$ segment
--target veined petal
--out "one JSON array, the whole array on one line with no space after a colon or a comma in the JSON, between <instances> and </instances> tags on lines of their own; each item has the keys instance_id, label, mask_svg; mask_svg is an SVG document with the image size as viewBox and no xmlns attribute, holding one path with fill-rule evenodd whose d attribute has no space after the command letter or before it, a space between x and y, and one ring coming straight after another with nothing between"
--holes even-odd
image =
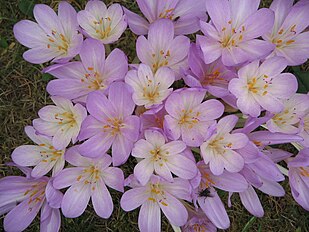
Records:
<instances>
[{"instance_id":1,"label":"veined petal","mask_svg":"<svg viewBox=\"0 0 309 232\"><path fill-rule=\"evenodd\" d=\"M124 190L124 175L122 170L118 168L112 167L107 167L107 168L103 170L103 173L102 178L107 186L108 186L123 193Z\"/></svg>"},{"instance_id":2,"label":"veined petal","mask_svg":"<svg viewBox=\"0 0 309 232\"><path fill-rule=\"evenodd\" d=\"M249 186L249 187L246 191L239 193L240 198L242 203L248 211L252 214L257 217L261 217L264 215L264 211L260 201L255 191L252 186Z\"/></svg>"},{"instance_id":3,"label":"veined petal","mask_svg":"<svg viewBox=\"0 0 309 232\"><path fill-rule=\"evenodd\" d=\"M92 157L97 157L107 152L108 150L111 146L114 140L114 137L107 133L99 133L101 134L97 134L81 144L78 149L79 149L79 152L84 156L94 158Z\"/></svg>"},{"instance_id":4,"label":"veined petal","mask_svg":"<svg viewBox=\"0 0 309 232\"><path fill-rule=\"evenodd\" d=\"M95 211L100 217L104 218L108 218L111 216L113 209L113 204L111 196L103 181L101 180L99 180L96 185L96 187L91 197L92 203Z\"/></svg>"},{"instance_id":5,"label":"veined petal","mask_svg":"<svg viewBox=\"0 0 309 232\"><path fill-rule=\"evenodd\" d=\"M17 164L23 166L34 166L38 164L41 160L40 152L41 150L39 146L31 145L23 145L19 147L18 147L13 151L12 156L12 160Z\"/></svg>"},{"instance_id":6,"label":"veined petal","mask_svg":"<svg viewBox=\"0 0 309 232\"><path fill-rule=\"evenodd\" d=\"M147 200L148 196L148 193L147 195L144 187L140 187L138 188L130 189L123 194L120 202L122 209L126 211L130 211L135 209L141 205Z\"/></svg>"},{"instance_id":7,"label":"veined petal","mask_svg":"<svg viewBox=\"0 0 309 232\"><path fill-rule=\"evenodd\" d=\"M75 183L77 182L78 177L82 174L83 170L83 168L75 167L73 168L66 168L59 173L55 178L53 181L53 187L57 189L62 189L74 184Z\"/></svg>"},{"instance_id":8,"label":"veined petal","mask_svg":"<svg viewBox=\"0 0 309 232\"><path fill-rule=\"evenodd\" d=\"M161 230L161 215L160 208L156 202L153 202L149 200L146 201L146 202L142 204L139 214L138 222L140 231L145 231L160 232Z\"/></svg>"},{"instance_id":9,"label":"veined petal","mask_svg":"<svg viewBox=\"0 0 309 232\"><path fill-rule=\"evenodd\" d=\"M113 164L114 166L118 166L126 162L133 148L133 142L129 140L124 136L122 135L118 135L113 142L112 147L112 154Z\"/></svg>"},{"instance_id":10,"label":"veined petal","mask_svg":"<svg viewBox=\"0 0 309 232\"><path fill-rule=\"evenodd\" d=\"M95 71L100 72L102 71L105 63L105 50L104 45L97 40L89 38L83 42L82 50L81 48L80 55L82 62L86 69Z\"/></svg>"},{"instance_id":11,"label":"veined petal","mask_svg":"<svg viewBox=\"0 0 309 232\"><path fill-rule=\"evenodd\" d=\"M148 32L149 23L143 18L137 14L136 14L129 10L125 8L124 7L124 12L127 18L128 24L132 32L137 35L146 35Z\"/></svg>"},{"instance_id":12,"label":"veined petal","mask_svg":"<svg viewBox=\"0 0 309 232\"><path fill-rule=\"evenodd\" d=\"M173 155L169 157L168 158L168 162L166 162L166 164L170 171L181 178L186 179L191 179L197 174L197 170L196 165L194 162L182 155Z\"/></svg>"}]
</instances>

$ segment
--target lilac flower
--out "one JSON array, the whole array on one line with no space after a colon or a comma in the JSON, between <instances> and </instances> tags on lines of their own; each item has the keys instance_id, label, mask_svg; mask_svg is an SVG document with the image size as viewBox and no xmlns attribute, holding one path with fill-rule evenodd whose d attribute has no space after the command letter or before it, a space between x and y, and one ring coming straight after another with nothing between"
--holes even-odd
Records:
<instances>
[{"instance_id":1,"label":"lilac flower","mask_svg":"<svg viewBox=\"0 0 309 232\"><path fill-rule=\"evenodd\" d=\"M65 150L56 150L52 144L52 138L38 134L37 134L33 127L28 126L24 128L27 135L33 142L38 145L23 145L18 147L13 151L12 156L13 161L18 165L24 167L31 166L35 166L31 172L31 176L35 178L39 178L43 176L52 170L52 176L55 176L64 168L65 162L64 156Z\"/></svg>"},{"instance_id":2,"label":"lilac flower","mask_svg":"<svg viewBox=\"0 0 309 232\"><path fill-rule=\"evenodd\" d=\"M158 69L156 73L154 74L149 66L143 64L139 64L138 70L132 70L128 72L125 78L125 82L130 85L133 89L133 100L137 106L145 106L145 108L151 108L151 107L162 103L168 96L173 90L172 88L168 88L174 83L175 77L174 72L170 69L166 67L162 67Z\"/></svg>"},{"instance_id":3,"label":"lilac flower","mask_svg":"<svg viewBox=\"0 0 309 232\"><path fill-rule=\"evenodd\" d=\"M196 210L194 209L188 209L188 207L187 207L189 214L189 218L186 224L182 227L182 231L187 232L207 232L215 232L218 230L217 229L213 224L205 215L201 209Z\"/></svg>"},{"instance_id":4,"label":"lilac flower","mask_svg":"<svg viewBox=\"0 0 309 232\"><path fill-rule=\"evenodd\" d=\"M87 116L87 112L85 108L80 104L76 104L73 106L72 102L67 99L61 97L53 96L51 98L55 104L43 107L38 113L40 118L33 121L34 128L40 133L49 136L53 136L52 143L55 148L60 150L66 148L71 140L73 144L77 141L77 137L79 133L82 122Z\"/></svg>"},{"instance_id":5,"label":"lilac flower","mask_svg":"<svg viewBox=\"0 0 309 232\"><path fill-rule=\"evenodd\" d=\"M305 116L306 112L309 112L309 95L303 94L296 94L289 99L284 101L284 107L283 111L277 114L270 120L266 123L268 129L272 132L279 132L289 134L295 134L299 132L300 132L300 123L301 119Z\"/></svg>"},{"instance_id":6,"label":"lilac flower","mask_svg":"<svg viewBox=\"0 0 309 232\"><path fill-rule=\"evenodd\" d=\"M309 57L309 46L308 42L309 38L309 32L306 31L306 29L309 25L309 3L305 1L298 2L293 7L293 0L274 0L269 8L274 11L275 17L274 26L268 30L268 33L264 34L263 38L268 41L276 45L275 49L272 55L283 56L287 61L288 65L299 65L305 62Z\"/></svg>"},{"instance_id":7,"label":"lilac flower","mask_svg":"<svg viewBox=\"0 0 309 232\"><path fill-rule=\"evenodd\" d=\"M229 95L228 84L231 79L236 77L236 74L225 66L224 66L220 60L218 60L210 64L205 64L205 63L201 56L201 52L198 46L194 44L191 44L188 57L188 61L190 69L188 73L184 78L186 84L191 87L200 87L205 88L208 92L217 97L223 97Z\"/></svg>"},{"instance_id":8,"label":"lilac flower","mask_svg":"<svg viewBox=\"0 0 309 232\"><path fill-rule=\"evenodd\" d=\"M218 188L225 191L238 192L244 191L248 186L247 182L243 176L237 173L229 173L225 170L220 176L213 175L208 166L203 162L199 162L197 165L199 170L198 175L194 178L197 179L190 182L195 181L199 182L199 185L194 189L193 196L194 203L197 208L197 203L206 215L211 222L217 227L221 229L225 229L229 227L230 223L229 219L223 204L214 187ZM205 190L207 194L202 194Z\"/></svg>"},{"instance_id":9,"label":"lilac flower","mask_svg":"<svg viewBox=\"0 0 309 232\"><path fill-rule=\"evenodd\" d=\"M169 20L165 19L160 19L154 23L149 27L148 40L143 36L139 36L137 40L136 47L137 56L142 63L146 64L151 67L154 73L161 67L166 66L171 68L176 74L176 78L179 78L181 70L186 70L188 65L187 64L187 57L190 45L190 39L184 36L178 36L174 37L174 27L173 23Z\"/></svg>"},{"instance_id":10,"label":"lilac flower","mask_svg":"<svg viewBox=\"0 0 309 232\"><path fill-rule=\"evenodd\" d=\"M96 157L108 151L112 145L113 165L117 166L126 162L133 147L133 143L137 141L139 135L140 119L136 116L132 115L135 105L132 99L132 96L126 83L116 82L110 85L108 98L102 93L97 91L89 94L87 101L87 109L90 114L83 123L79 139L81 140L88 139L79 148L82 155L89 157Z\"/></svg>"},{"instance_id":11,"label":"lilac flower","mask_svg":"<svg viewBox=\"0 0 309 232\"><path fill-rule=\"evenodd\" d=\"M8 176L0 179L0 215L9 212L5 217L3 222L4 230L9 232L25 230L31 223L41 209L40 224L40 231L59 231L61 222L61 218L59 210L63 194L59 191L54 189L50 180L46 177L36 178L30 178L19 176Z\"/></svg>"},{"instance_id":12,"label":"lilac flower","mask_svg":"<svg viewBox=\"0 0 309 232\"><path fill-rule=\"evenodd\" d=\"M109 218L113 210L113 204L111 196L106 186L106 185L118 191L123 192L123 185L124 177L121 169L113 167L109 167L112 161L110 156L106 154L102 154L98 157L93 159L81 156L76 146L69 149L66 154L66 160L72 165L77 167L67 168L59 173L54 180L53 184L56 189L69 188L64 195L61 206L62 212L65 217L74 218L80 216L86 208L91 197L91 200L95 211L101 218Z\"/></svg>"},{"instance_id":13,"label":"lilac flower","mask_svg":"<svg viewBox=\"0 0 309 232\"><path fill-rule=\"evenodd\" d=\"M71 5L64 1L59 3L58 16L53 9L46 5L40 4L35 5L33 13L37 23L27 20L23 20L14 25L14 36L20 43L30 49L23 54L23 58L28 62L38 64L52 60L55 62L65 62L69 60L79 53L83 40L83 36L78 31L77 14L75 10Z\"/></svg>"},{"instance_id":14,"label":"lilac flower","mask_svg":"<svg viewBox=\"0 0 309 232\"><path fill-rule=\"evenodd\" d=\"M182 154L186 148L186 144L181 141L173 141L166 143L165 138L161 133L155 130L145 130L145 139L142 139L136 142L132 151L132 156L143 159L135 166L134 170L134 174L138 181L144 186L149 180L154 171L158 175L170 182L174 182L173 181L172 173L181 178L186 179L192 179L196 174L197 170L195 162L194 162L187 158Z\"/></svg>"},{"instance_id":15,"label":"lilac flower","mask_svg":"<svg viewBox=\"0 0 309 232\"><path fill-rule=\"evenodd\" d=\"M211 136L208 140L201 145L201 154L206 165L209 163L210 169L213 174L218 175L222 174L224 169L230 172L239 172L243 168L244 164L244 160L242 156L234 150L240 149L246 146L249 141L246 135L242 133L230 133L233 129L238 121L238 117L234 115L230 115L221 119L218 123L216 129L217 129L215 134Z\"/></svg>"},{"instance_id":16,"label":"lilac flower","mask_svg":"<svg viewBox=\"0 0 309 232\"><path fill-rule=\"evenodd\" d=\"M206 92L205 90L192 88L175 92L169 96L164 107L169 115L165 115L164 126L165 130L167 134L172 140L176 140L180 138L189 146L200 146L205 140L209 135L210 129L209 131L210 126L215 123L214 119L216 119L221 116L224 110L223 105L219 101L215 100L208 100L202 103Z\"/></svg>"},{"instance_id":17,"label":"lilac flower","mask_svg":"<svg viewBox=\"0 0 309 232\"><path fill-rule=\"evenodd\" d=\"M264 34L272 28L274 20L274 13L270 10L265 8L258 10L260 0L249 0L245 1L240 5L238 1L230 0L220 0L216 1L206 1L206 7L212 23L208 23L201 21L201 29L205 36L197 36L197 44L200 45L204 55L205 64L211 63L221 57L222 63L227 66L233 66L265 57L272 52L275 46L268 42L256 39Z\"/></svg>"},{"instance_id":18,"label":"lilac flower","mask_svg":"<svg viewBox=\"0 0 309 232\"><path fill-rule=\"evenodd\" d=\"M175 35L186 34L191 34L196 32L200 29L199 26L199 19L207 20L205 2L204 0L196 0L193 5L191 0L160 0L156 1L148 0L137 0L138 5L147 20L140 16L126 9L125 11L130 29L137 35L145 35L148 33L149 25L155 21L159 19L164 18L172 20L174 24L175 28Z\"/></svg>"},{"instance_id":19,"label":"lilac flower","mask_svg":"<svg viewBox=\"0 0 309 232\"><path fill-rule=\"evenodd\" d=\"M298 203L305 209L309 212L309 194L308 196L309 188L309 149L307 148L302 150L301 150L298 155L294 158L290 159L288 159L288 163L289 173L288 171L289 178L289 182L291 189L292 195L296 201Z\"/></svg>"},{"instance_id":20,"label":"lilac flower","mask_svg":"<svg viewBox=\"0 0 309 232\"><path fill-rule=\"evenodd\" d=\"M190 186L188 181L177 178L176 177L173 183L166 182L157 176L152 176L149 182L144 186L140 185L138 182L133 180L132 189L124 193L120 202L122 208L126 211L132 211L141 205L138 222L140 231L147 232L161 232L161 209L164 214L172 225L179 226L183 226L186 222L188 217L188 213L186 209L179 199L190 200Z\"/></svg>"},{"instance_id":21,"label":"lilac flower","mask_svg":"<svg viewBox=\"0 0 309 232\"><path fill-rule=\"evenodd\" d=\"M128 64L126 55L121 50L117 49L113 50L105 60L105 50L103 45L99 42L93 39L86 39L83 44L82 48L80 52L81 61L76 61L60 65L54 65L45 69L46 72L58 78L58 79L50 81L47 86L47 90L50 94L64 97L70 99L77 100L80 102L86 102L87 94L93 91L99 90L105 93L111 83L118 80L123 80L128 70Z\"/></svg>"},{"instance_id":22,"label":"lilac flower","mask_svg":"<svg viewBox=\"0 0 309 232\"><path fill-rule=\"evenodd\" d=\"M309 112L307 112L307 113L301 121L302 126L302 130L299 134L303 139L303 141L298 142L303 145L305 147L309 147Z\"/></svg>"},{"instance_id":23,"label":"lilac flower","mask_svg":"<svg viewBox=\"0 0 309 232\"><path fill-rule=\"evenodd\" d=\"M86 35L95 39L100 40L104 44L109 44L114 42L118 40L127 27L127 23L124 16L122 8L119 4L114 4L110 5L108 9L102 1L95 0L93 1L88 1L86 5L85 10L81 10L77 15L77 19L79 24L83 29Z\"/></svg>"},{"instance_id":24,"label":"lilac flower","mask_svg":"<svg viewBox=\"0 0 309 232\"><path fill-rule=\"evenodd\" d=\"M164 130L164 118L167 113L164 107L164 106L161 105L159 108L148 110L142 114L140 116L142 126L142 130L141 131L143 132L148 129L152 129L155 128L163 132Z\"/></svg>"},{"instance_id":25,"label":"lilac flower","mask_svg":"<svg viewBox=\"0 0 309 232\"><path fill-rule=\"evenodd\" d=\"M229 90L237 97L237 106L243 113L248 114L253 117L256 117L260 115L261 109L264 109L272 113L279 113L284 109L284 105L282 101L289 98L296 93L297 87L297 81L294 75L287 73L280 74L287 66L285 59L281 57L274 57L266 60L260 65L258 60L255 61L245 66L238 71L239 78L232 79L229 84Z\"/></svg>"}]
</instances>

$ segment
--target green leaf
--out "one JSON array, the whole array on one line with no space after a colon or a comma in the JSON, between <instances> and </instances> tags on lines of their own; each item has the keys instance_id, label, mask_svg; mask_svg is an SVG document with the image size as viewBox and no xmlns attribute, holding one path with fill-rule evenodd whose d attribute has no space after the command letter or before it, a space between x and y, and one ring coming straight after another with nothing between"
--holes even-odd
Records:
<instances>
[{"instance_id":1,"label":"green leaf","mask_svg":"<svg viewBox=\"0 0 309 232\"><path fill-rule=\"evenodd\" d=\"M246 232L250 230L249 229L253 224L257 218L256 217L252 217L246 224L242 231L242 232Z\"/></svg>"},{"instance_id":2,"label":"green leaf","mask_svg":"<svg viewBox=\"0 0 309 232\"><path fill-rule=\"evenodd\" d=\"M293 70L296 77L297 77L298 85L298 93L308 93L309 91L309 72L304 72L300 70L300 67L292 67Z\"/></svg>"},{"instance_id":3,"label":"green leaf","mask_svg":"<svg viewBox=\"0 0 309 232\"><path fill-rule=\"evenodd\" d=\"M8 48L9 45L8 44L7 40L3 38L0 37L0 47L3 48Z\"/></svg>"},{"instance_id":4,"label":"green leaf","mask_svg":"<svg viewBox=\"0 0 309 232\"><path fill-rule=\"evenodd\" d=\"M42 75L42 80L47 82L48 81L52 79L52 75L45 73Z\"/></svg>"},{"instance_id":5,"label":"green leaf","mask_svg":"<svg viewBox=\"0 0 309 232\"><path fill-rule=\"evenodd\" d=\"M34 2L36 1L32 0L19 0L18 5L20 11L26 15L31 16L33 16L33 9L35 4Z\"/></svg>"}]
</instances>

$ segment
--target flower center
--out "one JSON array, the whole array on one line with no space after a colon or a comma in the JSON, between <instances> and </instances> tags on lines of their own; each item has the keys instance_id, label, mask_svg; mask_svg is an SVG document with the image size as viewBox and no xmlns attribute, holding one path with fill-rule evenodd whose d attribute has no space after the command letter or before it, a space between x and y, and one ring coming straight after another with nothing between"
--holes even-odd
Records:
<instances>
[{"instance_id":1,"label":"flower center","mask_svg":"<svg viewBox=\"0 0 309 232\"><path fill-rule=\"evenodd\" d=\"M89 85L87 87L90 89L97 90L104 89L102 90L106 89L107 86L103 79L101 74L97 71L96 70L95 72L93 67L88 67L88 72L84 76L84 78L81 78L81 82L85 82Z\"/></svg>"},{"instance_id":2,"label":"flower center","mask_svg":"<svg viewBox=\"0 0 309 232\"><path fill-rule=\"evenodd\" d=\"M227 22L227 26L222 28L221 30L222 36L221 40L221 44L223 48L237 47L237 46L243 39L243 33L245 30L245 26L241 26L241 28L237 29L232 27L232 22L231 20Z\"/></svg>"},{"instance_id":3,"label":"flower center","mask_svg":"<svg viewBox=\"0 0 309 232\"><path fill-rule=\"evenodd\" d=\"M193 128L193 126L197 124L199 121L198 117L200 116L200 112L198 112L194 113L192 109L188 110L183 109L182 111L182 115L179 120L178 123L180 125L184 125L188 126L189 129Z\"/></svg>"},{"instance_id":4,"label":"flower center","mask_svg":"<svg viewBox=\"0 0 309 232\"><path fill-rule=\"evenodd\" d=\"M157 202L164 206L168 206L168 204L166 202L165 192L163 191L161 186L158 184L151 184L153 183L149 184L150 190L150 192L151 196L147 199L150 201L155 202L153 203Z\"/></svg>"},{"instance_id":5,"label":"flower center","mask_svg":"<svg viewBox=\"0 0 309 232\"><path fill-rule=\"evenodd\" d=\"M41 162L43 162L48 163L57 161L60 158L64 155L65 150L57 150L52 146L49 144L39 144L39 145L42 149L41 148L40 154L42 159Z\"/></svg>"},{"instance_id":6,"label":"flower center","mask_svg":"<svg viewBox=\"0 0 309 232\"><path fill-rule=\"evenodd\" d=\"M207 230L207 228L203 225L197 224L195 224L192 226L194 231L197 232L206 232Z\"/></svg>"},{"instance_id":7,"label":"flower center","mask_svg":"<svg viewBox=\"0 0 309 232\"><path fill-rule=\"evenodd\" d=\"M91 189L94 190L95 190L96 186L97 183L100 178L102 173L98 166L94 166L96 165L92 165L84 169L82 174L78 176L76 180L79 181L83 181L84 185L88 185L88 184L92 186Z\"/></svg>"},{"instance_id":8,"label":"flower center","mask_svg":"<svg viewBox=\"0 0 309 232\"><path fill-rule=\"evenodd\" d=\"M161 50L160 51L160 52L156 54L154 53L152 54L153 62L152 67L154 74L160 67L167 66L169 64L168 60L171 55L170 50L165 51Z\"/></svg>"},{"instance_id":9,"label":"flower center","mask_svg":"<svg viewBox=\"0 0 309 232\"><path fill-rule=\"evenodd\" d=\"M39 181L41 182L36 182L32 185L30 186L32 187L24 192L24 196L29 196L28 205L32 204L34 205L38 203L38 202L42 202L45 198L45 190L47 183L46 181ZM28 210L31 211L32 209L33 208L29 206Z\"/></svg>"},{"instance_id":10,"label":"flower center","mask_svg":"<svg viewBox=\"0 0 309 232\"><path fill-rule=\"evenodd\" d=\"M74 117L73 113L69 112L65 112L63 113L57 113L55 114L55 118L58 122L59 125L63 125L67 124L71 127L74 127L76 123L76 121Z\"/></svg>"},{"instance_id":11,"label":"flower center","mask_svg":"<svg viewBox=\"0 0 309 232\"><path fill-rule=\"evenodd\" d=\"M268 94L267 88L271 85L271 79L266 75L262 75L258 77L253 77L252 79L247 81L247 87L248 91L255 94L259 94L263 96L264 96L267 94Z\"/></svg>"},{"instance_id":12,"label":"flower center","mask_svg":"<svg viewBox=\"0 0 309 232\"><path fill-rule=\"evenodd\" d=\"M307 167L300 167L300 175L301 175L305 177L309 177L309 172Z\"/></svg>"},{"instance_id":13,"label":"flower center","mask_svg":"<svg viewBox=\"0 0 309 232\"><path fill-rule=\"evenodd\" d=\"M100 39L104 39L110 36L112 30L111 27L111 18L109 17L105 17L107 18L101 18L97 21L93 21L95 32L98 36Z\"/></svg>"},{"instance_id":14,"label":"flower center","mask_svg":"<svg viewBox=\"0 0 309 232\"><path fill-rule=\"evenodd\" d=\"M113 136L120 133L120 129L124 127L123 121L121 119L117 118L112 118L114 119L107 119L108 124L103 127L104 131L103 129L104 132L108 132Z\"/></svg>"},{"instance_id":15,"label":"flower center","mask_svg":"<svg viewBox=\"0 0 309 232\"><path fill-rule=\"evenodd\" d=\"M285 30L286 29L281 28L276 35L273 35L272 43L276 45L277 48L283 48L292 44L296 41L293 39L296 34L297 33L295 29L296 29L296 25L294 24L289 28Z\"/></svg>"},{"instance_id":16,"label":"flower center","mask_svg":"<svg viewBox=\"0 0 309 232\"><path fill-rule=\"evenodd\" d=\"M174 14L175 13L173 13L175 9L174 8L170 8L165 10L159 14L159 18L164 18L168 19L173 20Z\"/></svg>"},{"instance_id":17,"label":"flower center","mask_svg":"<svg viewBox=\"0 0 309 232\"><path fill-rule=\"evenodd\" d=\"M53 49L63 53L63 54L67 54L68 52L70 42L62 33L58 33L56 30L52 30L52 36L48 35L48 41L47 48L49 49Z\"/></svg>"}]
</instances>

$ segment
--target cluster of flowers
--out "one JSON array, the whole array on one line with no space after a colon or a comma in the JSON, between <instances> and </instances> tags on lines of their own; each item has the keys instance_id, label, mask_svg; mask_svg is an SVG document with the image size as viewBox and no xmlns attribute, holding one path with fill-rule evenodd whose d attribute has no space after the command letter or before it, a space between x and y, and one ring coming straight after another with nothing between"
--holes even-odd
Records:
<instances>
[{"instance_id":1,"label":"cluster of flowers","mask_svg":"<svg viewBox=\"0 0 309 232\"><path fill-rule=\"evenodd\" d=\"M297 94L297 81L294 75L282 72L287 67L304 63L309 57L309 32L304 32L309 24L309 1L302 0L293 6L293 0L274 0L269 9L258 9L261 0L195 0L193 5L191 0L136 0L144 18L114 3L107 8L103 1L88 1L85 9L78 12L67 2L59 2L58 15L47 5L39 4L34 7L34 17L38 23L23 19L14 26L14 33L17 40L30 49L23 54L24 59L31 63L40 64L50 61L54 64L42 70L56 78L48 83L47 90L55 104L42 107L32 125L25 128L26 134L37 145L23 145L13 151L12 160L27 176L7 176L0 180L0 215L8 212L4 220L4 230L9 231L22 231L29 225L41 209L41 231L58 231L60 227L60 208L65 217L74 218L83 214L90 200L97 215L103 218L110 218L113 210L113 202L107 186L123 193L120 203L123 210L130 211L141 206L138 221L140 231L161 231L161 211L175 228L182 227L184 231L214 231L228 228L231 223L217 190L229 191L229 207L233 193L238 193L245 208L253 215L260 217L264 214L256 189L272 196L282 196L286 193L279 183L285 179L284 174L288 176L293 197L304 209L309 210L309 147L309 109L309 94ZM105 46L118 40L128 26L137 35L136 50L140 64L129 64L123 51L114 48L105 58ZM136 157L137 163L132 174L125 179L123 172L119 167L127 161L130 155ZM301 148L299 154L295 155L270 146L283 143L296 143ZM204 34L196 36L196 43L191 43L186 35L200 31ZM174 82L183 83L182 88L173 89Z\"/></svg>"}]
</instances>

